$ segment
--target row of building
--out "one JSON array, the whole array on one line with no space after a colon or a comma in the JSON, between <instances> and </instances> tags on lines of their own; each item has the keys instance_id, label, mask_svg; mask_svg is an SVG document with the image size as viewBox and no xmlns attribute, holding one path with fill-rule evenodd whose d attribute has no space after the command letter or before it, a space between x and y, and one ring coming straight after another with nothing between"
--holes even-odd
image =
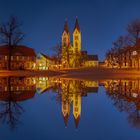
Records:
<instances>
[{"instance_id":1,"label":"row of building","mask_svg":"<svg viewBox=\"0 0 140 140\"><path fill-rule=\"evenodd\" d=\"M110 53L108 56L108 58L106 58L105 63L106 63L106 67L121 68L132 68L139 69L140 67L140 40L139 38L134 46L128 46L124 48L118 49L120 50L116 53L118 54L114 54Z\"/></svg>"},{"instance_id":2,"label":"row of building","mask_svg":"<svg viewBox=\"0 0 140 140\"><path fill-rule=\"evenodd\" d=\"M98 56L96 55L90 55L86 52L88 51L82 51L81 48L81 34L80 27L78 21L78 19L76 19L76 21L73 33L73 43L71 43L70 38L70 34L68 28L68 23L66 22L65 21L64 30L62 34L61 51L60 57L61 56L60 60L57 58L50 57L45 54L41 53L38 56L33 49L26 46L20 46L22 45L16 46L0 46L0 70L2 70L9 69L9 66L11 71L12 70L38 70L44 70L60 68L68 68L87 67L97 67L99 62L98 61Z\"/></svg>"}]
</instances>

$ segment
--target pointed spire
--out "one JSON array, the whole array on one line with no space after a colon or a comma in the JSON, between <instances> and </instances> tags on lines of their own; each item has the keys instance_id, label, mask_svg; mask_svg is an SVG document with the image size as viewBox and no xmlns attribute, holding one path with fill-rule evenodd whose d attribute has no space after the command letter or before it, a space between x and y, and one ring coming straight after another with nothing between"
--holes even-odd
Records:
<instances>
[{"instance_id":1,"label":"pointed spire","mask_svg":"<svg viewBox=\"0 0 140 140\"><path fill-rule=\"evenodd\" d=\"M78 17L76 17L76 20L74 30L77 29L80 33L80 27L78 21Z\"/></svg>"},{"instance_id":2,"label":"pointed spire","mask_svg":"<svg viewBox=\"0 0 140 140\"><path fill-rule=\"evenodd\" d=\"M80 118L80 114L76 119L74 116L75 126L77 130L79 124Z\"/></svg>"},{"instance_id":3,"label":"pointed spire","mask_svg":"<svg viewBox=\"0 0 140 140\"><path fill-rule=\"evenodd\" d=\"M68 112L64 117L63 115L64 121L65 126L67 126L69 116Z\"/></svg>"},{"instance_id":4,"label":"pointed spire","mask_svg":"<svg viewBox=\"0 0 140 140\"><path fill-rule=\"evenodd\" d=\"M65 21L64 28L64 32L65 30L68 34L69 31L68 30L68 23L66 19Z\"/></svg>"}]
</instances>

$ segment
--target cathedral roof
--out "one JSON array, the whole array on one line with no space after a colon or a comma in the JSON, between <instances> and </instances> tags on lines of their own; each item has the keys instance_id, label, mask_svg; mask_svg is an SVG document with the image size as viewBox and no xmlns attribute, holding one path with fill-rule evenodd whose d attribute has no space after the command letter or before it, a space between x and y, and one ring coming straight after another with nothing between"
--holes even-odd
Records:
<instances>
[{"instance_id":1,"label":"cathedral roof","mask_svg":"<svg viewBox=\"0 0 140 140\"><path fill-rule=\"evenodd\" d=\"M76 119L74 116L75 126L77 129L79 124L80 118L80 114Z\"/></svg>"},{"instance_id":2,"label":"cathedral roof","mask_svg":"<svg viewBox=\"0 0 140 140\"><path fill-rule=\"evenodd\" d=\"M67 126L69 116L68 112L65 116L63 114L63 118L64 120L65 126Z\"/></svg>"},{"instance_id":3,"label":"cathedral roof","mask_svg":"<svg viewBox=\"0 0 140 140\"><path fill-rule=\"evenodd\" d=\"M68 22L66 20L64 26L64 31L66 31L66 33L69 33L68 28Z\"/></svg>"},{"instance_id":4,"label":"cathedral roof","mask_svg":"<svg viewBox=\"0 0 140 140\"><path fill-rule=\"evenodd\" d=\"M80 27L78 22L78 18L76 18L76 20L74 30L77 29L80 33Z\"/></svg>"}]
</instances>

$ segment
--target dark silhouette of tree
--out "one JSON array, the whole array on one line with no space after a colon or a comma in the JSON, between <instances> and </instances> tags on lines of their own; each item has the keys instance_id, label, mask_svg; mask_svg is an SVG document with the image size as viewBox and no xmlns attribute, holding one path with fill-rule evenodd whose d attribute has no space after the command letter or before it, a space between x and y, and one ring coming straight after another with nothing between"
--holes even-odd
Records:
<instances>
[{"instance_id":1,"label":"dark silhouette of tree","mask_svg":"<svg viewBox=\"0 0 140 140\"><path fill-rule=\"evenodd\" d=\"M21 107L17 101L15 101L12 95L11 86L11 77L8 77L8 97L6 101L4 101L0 102L0 122L1 120L4 124L6 122L9 126L11 129L15 129L19 123L19 118L23 111L24 111L22 107Z\"/></svg>"},{"instance_id":2,"label":"dark silhouette of tree","mask_svg":"<svg viewBox=\"0 0 140 140\"><path fill-rule=\"evenodd\" d=\"M127 30L131 38L131 42L135 45L137 42L137 41L140 36L140 19L136 19L129 24L128 25Z\"/></svg>"},{"instance_id":3,"label":"dark silhouette of tree","mask_svg":"<svg viewBox=\"0 0 140 140\"><path fill-rule=\"evenodd\" d=\"M119 112L125 112L127 113L127 117L128 121L131 125L132 127L140 129L140 113L138 108L136 107L139 106L139 99L135 99L134 101L134 99L131 95L131 94L130 92L130 96L126 95L124 90L121 90L121 87L122 89L124 85L121 84L121 80L118 86L118 90L117 88L115 91L113 83L107 88L109 89L106 89L106 93L110 98L113 102L113 105L117 108ZM131 92L131 89L130 90Z\"/></svg>"},{"instance_id":4,"label":"dark silhouette of tree","mask_svg":"<svg viewBox=\"0 0 140 140\"><path fill-rule=\"evenodd\" d=\"M11 16L8 21L9 22L3 23L0 25L0 37L1 43L8 46L9 47L9 51L8 66L8 70L11 70L11 65L10 67L11 62L11 58L12 52L13 47L18 45L23 39L24 38L24 34L21 30L20 28L22 24L20 23L19 22L17 18L12 16Z\"/></svg>"},{"instance_id":5,"label":"dark silhouette of tree","mask_svg":"<svg viewBox=\"0 0 140 140\"><path fill-rule=\"evenodd\" d=\"M128 119L129 123L135 128L140 129L140 115L139 110L135 110L135 111L129 114Z\"/></svg>"},{"instance_id":6,"label":"dark silhouette of tree","mask_svg":"<svg viewBox=\"0 0 140 140\"><path fill-rule=\"evenodd\" d=\"M117 40L113 42L113 46L117 48L120 48L121 49L126 47L132 45L131 39L130 36L126 35L128 36L119 36L119 38Z\"/></svg>"}]
</instances>

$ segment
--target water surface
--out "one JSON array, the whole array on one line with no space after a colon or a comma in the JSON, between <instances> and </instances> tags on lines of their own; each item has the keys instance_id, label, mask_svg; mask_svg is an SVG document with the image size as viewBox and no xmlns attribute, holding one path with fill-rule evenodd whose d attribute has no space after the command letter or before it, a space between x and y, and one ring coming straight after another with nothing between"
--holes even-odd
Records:
<instances>
[{"instance_id":1,"label":"water surface","mask_svg":"<svg viewBox=\"0 0 140 140\"><path fill-rule=\"evenodd\" d=\"M90 140L94 139L97 140L102 140L106 139L111 140L119 140L117 139L126 140L139 140L140 138L140 80L138 79L100 80L90 81L59 78L37 77L0 77L0 135L2 140L24 140L31 139L35 140L46 139L54 140L58 139L83 140L87 139Z\"/></svg>"}]
</instances>

